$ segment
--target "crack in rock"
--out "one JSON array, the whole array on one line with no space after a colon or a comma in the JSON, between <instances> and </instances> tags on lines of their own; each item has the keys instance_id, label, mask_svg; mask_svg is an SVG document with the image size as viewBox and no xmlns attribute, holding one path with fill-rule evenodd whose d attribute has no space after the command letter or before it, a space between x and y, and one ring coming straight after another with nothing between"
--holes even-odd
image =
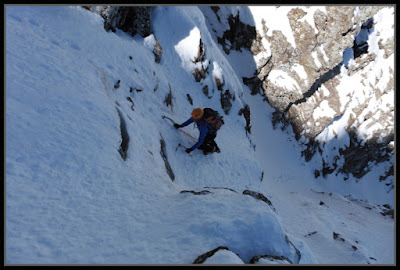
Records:
<instances>
[{"instance_id":1,"label":"crack in rock","mask_svg":"<svg viewBox=\"0 0 400 270\"><path fill-rule=\"evenodd\" d=\"M129 145L129 140L130 140L128 132L127 133L126 123L121 111L116 107L120 120L120 128L122 140L119 148L118 151L123 159L124 160L126 160L127 156L127 152Z\"/></svg>"},{"instance_id":2,"label":"crack in rock","mask_svg":"<svg viewBox=\"0 0 400 270\"><path fill-rule=\"evenodd\" d=\"M168 160L166 152L166 147L165 142L161 134L160 133L161 140L160 138L160 142L161 148L160 153L164 161L167 173L173 182L175 180L175 176L171 167Z\"/></svg>"},{"instance_id":3,"label":"crack in rock","mask_svg":"<svg viewBox=\"0 0 400 270\"><path fill-rule=\"evenodd\" d=\"M244 190L243 193L245 195L249 195L258 200L261 200L268 204L273 210L275 213L276 211L272 204L270 200L262 194L257 192L248 190Z\"/></svg>"}]
</instances>

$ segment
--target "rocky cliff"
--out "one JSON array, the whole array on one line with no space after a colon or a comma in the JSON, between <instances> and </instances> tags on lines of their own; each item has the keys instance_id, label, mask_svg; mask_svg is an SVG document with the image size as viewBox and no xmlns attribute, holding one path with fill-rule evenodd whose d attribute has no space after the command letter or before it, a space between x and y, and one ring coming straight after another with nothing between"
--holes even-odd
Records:
<instances>
[{"instance_id":1,"label":"rocky cliff","mask_svg":"<svg viewBox=\"0 0 400 270\"><path fill-rule=\"evenodd\" d=\"M387 181L388 188L393 188L394 106L394 22L390 25L383 25L378 18L385 16L394 17L394 7L372 6L328 6L324 7L285 7L288 15L280 18L283 24L287 19L292 33L276 30L274 23L263 18L253 26L240 21L240 12L224 18L221 9L212 9L224 30L217 33L219 42L227 54L231 50L249 49L257 60L257 69L252 77L243 79L254 94L262 93L267 101L276 111L273 116L273 125L284 127L291 126L297 139L304 147L303 155L306 161L313 159L321 165L315 171L315 177L332 173L344 173L344 179L350 174L361 179L375 164L384 164L385 170L379 181ZM279 7L265 7L265 17L279 10Z\"/></svg>"}]
</instances>

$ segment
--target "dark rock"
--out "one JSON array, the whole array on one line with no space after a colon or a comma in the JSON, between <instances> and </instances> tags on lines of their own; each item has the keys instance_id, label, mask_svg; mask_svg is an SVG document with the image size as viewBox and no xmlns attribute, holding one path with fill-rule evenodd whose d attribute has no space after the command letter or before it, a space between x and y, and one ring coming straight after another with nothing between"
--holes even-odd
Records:
<instances>
[{"instance_id":1,"label":"dark rock","mask_svg":"<svg viewBox=\"0 0 400 270\"><path fill-rule=\"evenodd\" d=\"M384 216L390 216L393 220L394 218L394 209L391 209L383 211L380 213Z\"/></svg>"},{"instance_id":2,"label":"dark rock","mask_svg":"<svg viewBox=\"0 0 400 270\"><path fill-rule=\"evenodd\" d=\"M111 29L114 33L116 28L117 28L132 35L133 36L137 34L143 37L147 37L151 34L150 29L150 11L151 7L139 6L120 6L118 7L109 7L107 11L102 13L104 20L104 27L107 31Z\"/></svg>"},{"instance_id":3,"label":"dark rock","mask_svg":"<svg viewBox=\"0 0 400 270\"><path fill-rule=\"evenodd\" d=\"M218 12L220 9L220 7L216 6L212 6L210 7L217 17L218 21L220 21L220 16L219 18Z\"/></svg>"},{"instance_id":4,"label":"dark rock","mask_svg":"<svg viewBox=\"0 0 400 270\"><path fill-rule=\"evenodd\" d=\"M227 115L229 112L232 106L232 105L231 101L233 97L232 96L229 90L226 90L224 94L222 92L221 94L220 103L221 101L221 106L224 111L225 114Z\"/></svg>"},{"instance_id":5,"label":"dark rock","mask_svg":"<svg viewBox=\"0 0 400 270\"><path fill-rule=\"evenodd\" d=\"M203 254L196 258L196 260L192 263L195 264L201 264L205 261L210 257L214 255L217 251L222 250L230 250L226 247L224 246L220 246L216 248Z\"/></svg>"},{"instance_id":6,"label":"dark rock","mask_svg":"<svg viewBox=\"0 0 400 270\"><path fill-rule=\"evenodd\" d=\"M250 108L246 103L245 107L240 109L238 114L241 115L243 115L246 121L246 132L251 133L250 116Z\"/></svg>"},{"instance_id":7,"label":"dark rock","mask_svg":"<svg viewBox=\"0 0 400 270\"><path fill-rule=\"evenodd\" d=\"M195 195L204 195L212 193L211 191L205 190L199 191L199 192L191 190L190 191L186 190L184 190L179 193L191 193Z\"/></svg>"},{"instance_id":8,"label":"dark rock","mask_svg":"<svg viewBox=\"0 0 400 270\"><path fill-rule=\"evenodd\" d=\"M205 79L206 77L206 71L203 67L200 69L196 67L194 70L193 75L195 78L196 82L200 82L202 80L200 79Z\"/></svg>"},{"instance_id":9,"label":"dark rock","mask_svg":"<svg viewBox=\"0 0 400 270\"><path fill-rule=\"evenodd\" d=\"M203 187L205 188L220 189L225 189L236 193L238 192L230 188L218 187Z\"/></svg>"},{"instance_id":10,"label":"dark rock","mask_svg":"<svg viewBox=\"0 0 400 270\"><path fill-rule=\"evenodd\" d=\"M334 240L338 240L344 242L345 242L345 239L341 237L342 236L338 233L333 232L333 238Z\"/></svg>"},{"instance_id":11,"label":"dark rock","mask_svg":"<svg viewBox=\"0 0 400 270\"><path fill-rule=\"evenodd\" d=\"M157 83L153 91L154 92L156 92L159 86L159 83Z\"/></svg>"},{"instance_id":12,"label":"dark rock","mask_svg":"<svg viewBox=\"0 0 400 270\"><path fill-rule=\"evenodd\" d=\"M311 236L317 233L317 231L312 231L314 232L309 233L306 235L304 236L306 237Z\"/></svg>"},{"instance_id":13,"label":"dark rock","mask_svg":"<svg viewBox=\"0 0 400 270\"><path fill-rule=\"evenodd\" d=\"M114 89L118 89L120 86L120 81L119 79L115 85L114 84Z\"/></svg>"},{"instance_id":14,"label":"dark rock","mask_svg":"<svg viewBox=\"0 0 400 270\"><path fill-rule=\"evenodd\" d=\"M351 173L354 177L358 178L362 177L370 171L369 163L374 162L379 163L390 159L390 153L386 153L386 148L387 144L374 141L361 145L358 138L357 132L353 131L349 132L350 141L350 145L344 149L339 149L339 153L343 156L345 161L341 171L348 174ZM393 176L393 172L388 171L387 176Z\"/></svg>"},{"instance_id":15,"label":"dark rock","mask_svg":"<svg viewBox=\"0 0 400 270\"><path fill-rule=\"evenodd\" d=\"M188 94L187 93L187 97L190 104L193 105L193 101L190 95Z\"/></svg>"},{"instance_id":16,"label":"dark rock","mask_svg":"<svg viewBox=\"0 0 400 270\"><path fill-rule=\"evenodd\" d=\"M285 235L285 238L286 242L290 244L294 249L296 253L297 257L297 262L295 263L299 263L301 259L302 256L301 253L296 247L289 239L287 235Z\"/></svg>"},{"instance_id":17,"label":"dark rock","mask_svg":"<svg viewBox=\"0 0 400 270\"><path fill-rule=\"evenodd\" d=\"M242 79L244 84L248 86L249 87L251 91L251 95L255 95L261 93L262 91L262 84L263 82L257 77L259 76L255 76L250 78L243 77Z\"/></svg>"},{"instance_id":18,"label":"dark rock","mask_svg":"<svg viewBox=\"0 0 400 270\"><path fill-rule=\"evenodd\" d=\"M164 161L167 173L171 179L173 182L175 178L175 176L171 167L168 160L165 147L166 147L165 142L161 134L160 135L161 138L160 141L161 148L160 153Z\"/></svg>"},{"instance_id":19,"label":"dark rock","mask_svg":"<svg viewBox=\"0 0 400 270\"><path fill-rule=\"evenodd\" d=\"M223 87L225 83L224 81L220 82L222 81L217 77L214 77L217 87L218 90L222 91L223 89Z\"/></svg>"},{"instance_id":20,"label":"dark rock","mask_svg":"<svg viewBox=\"0 0 400 270\"><path fill-rule=\"evenodd\" d=\"M251 47L252 47L253 41L256 37L256 30L254 26L247 25L240 21L240 15L239 13L235 16L231 15L228 17L228 21L230 29L225 31L222 37L217 38L218 42L222 45L224 50L226 54L229 54L230 50L234 50L241 51L242 48L250 51ZM229 41L230 45L225 41Z\"/></svg>"},{"instance_id":21,"label":"dark rock","mask_svg":"<svg viewBox=\"0 0 400 270\"><path fill-rule=\"evenodd\" d=\"M200 37L200 42L199 46L198 53L197 57L194 59L193 63L202 62L204 61L205 57L205 47L203 43L201 38Z\"/></svg>"},{"instance_id":22,"label":"dark rock","mask_svg":"<svg viewBox=\"0 0 400 270\"><path fill-rule=\"evenodd\" d=\"M155 61L156 63L160 63L162 54L163 52L163 50L161 46L155 36L154 37L154 38L156 42L155 47L154 45L153 53L155 56Z\"/></svg>"},{"instance_id":23,"label":"dark rock","mask_svg":"<svg viewBox=\"0 0 400 270\"><path fill-rule=\"evenodd\" d=\"M131 97L127 97L127 100L131 102L132 103L131 108L133 112L134 110L134 103Z\"/></svg>"},{"instance_id":24,"label":"dark rock","mask_svg":"<svg viewBox=\"0 0 400 270\"><path fill-rule=\"evenodd\" d=\"M204 61L205 57L205 47L203 43L201 37L198 49L198 53L197 57L193 60L191 61L194 63L201 63L201 68L200 70L197 66L194 70L193 74L195 78L196 82L200 82L201 80L206 78L206 73L209 67L209 63L207 67L204 67L202 62Z\"/></svg>"},{"instance_id":25,"label":"dark rock","mask_svg":"<svg viewBox=\"0 0 400 270\"><path fill-rule=\"evenodd\" d=\"M166 103L167 107L169 106L173 107L172 98L172 91L170 85L169 86L169 93L166 97L164 101Z\"/></svg>"},{"instance_id":26,"label":"dark rock","mask_svg":"<svg viewBox=\"0 0 400 270\"><path fill-rule=\"evenodd\" d=\"M270 200L262 194L257 192L248 190L244 190L243 193L245 195L249 195L258 200L261 200L268 204L274 211L276 211L272 204Z\"/></svg>"},{"instance_id":27,"label":"dark rock","mask_svg":"<svg viewBox=\"0 0 400 270\"><path fill-rule=\"evenodd\" d=\"M127 156L127 152L129 145L129 140L130 140L128 132L127 133L126 123L121 111L116 107L120 120L120 125L121 139L121 143L119 148L118 151L123 159L124 160L126 160Z\"/></svg>"}]
</instances>

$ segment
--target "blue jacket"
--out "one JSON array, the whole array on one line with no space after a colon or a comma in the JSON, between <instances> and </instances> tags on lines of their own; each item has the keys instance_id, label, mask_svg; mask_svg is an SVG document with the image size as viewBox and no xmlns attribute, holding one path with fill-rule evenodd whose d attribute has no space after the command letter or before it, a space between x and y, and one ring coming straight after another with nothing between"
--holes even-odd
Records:
<instances>
[{"instance_id":1,"label":"blue jacket","mask_svg":"<svg viewBox=\"0 0 400 270\"><path fill-rule=\"evenodd\" d=\"M202 119L196 123L200 131L199 138L196 144L194 144L191 148L191 150L195 150L197 148L201 145L202 145L207 134L210 129L214 129L212 126L203 119ZM181 123L181 127L184 127L194 122L194 120L192 117L182 124Z\"/></svg>"}]
</instances>

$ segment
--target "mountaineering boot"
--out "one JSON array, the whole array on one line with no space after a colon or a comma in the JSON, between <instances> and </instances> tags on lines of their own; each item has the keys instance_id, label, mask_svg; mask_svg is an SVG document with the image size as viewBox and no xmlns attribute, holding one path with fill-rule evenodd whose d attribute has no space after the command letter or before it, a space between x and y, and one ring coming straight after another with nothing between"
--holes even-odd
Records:
<instances>
[{"instance_id":1,"label":"mountaineering boot","mask_svg":"<svg viewBox=\"0 0 400 270\"><path fill-rule=\"evenodd\" d=\"M216 147L215 146L211 146L212 148L213 149L209 149L207 152L207 150L203 150L203 154L206 155L207 155L216 151Z\"/></svg>"}]
</instances>

